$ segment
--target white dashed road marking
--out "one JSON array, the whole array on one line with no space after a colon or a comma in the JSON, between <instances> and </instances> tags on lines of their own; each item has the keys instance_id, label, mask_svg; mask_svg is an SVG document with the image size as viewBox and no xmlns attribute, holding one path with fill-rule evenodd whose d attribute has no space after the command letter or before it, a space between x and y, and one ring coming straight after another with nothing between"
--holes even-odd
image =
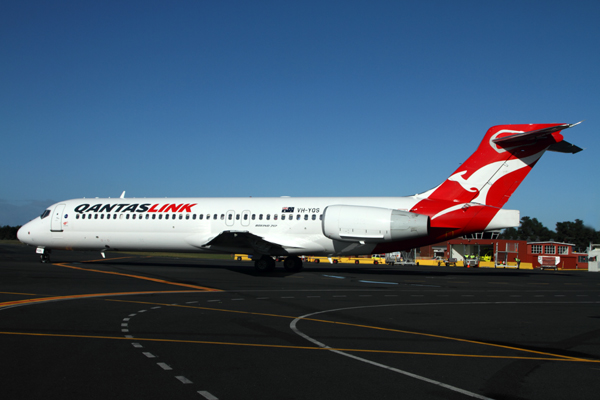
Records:
<instances>
[{"instance_id":1,"label":"white dashed road marking","mask_svg":"<svg viewBox=\"0 0 600 400\"><path fill-rule=\"evenodd\" d=\"M171 368L168 364L161 362L157 363L157 365L161 367L164 370L172 370L172 366Z\"/></svg>"},{"instance_id":2,"label":"white dashed road marking","mask_svg":"<svg viewBox=\"0 0 600 400\"><path fill-rule=\"evenodd\" d=\"M184 376L175 376L175 378L182 382L184 384L192 384L193 382L189 380L189 379Z\"/></svg>"},{"instance_id":3,"label":"white dashed road marking","mask_svg":"<svg viewBox=\"0 0 600 400\"><path fill-rule=\"evenodd\" d=\"M199 394L208 400L218 400L218 398L214 396L210 393L206 391L198 391L198 395Z\"/></svg>"}]
</instances>

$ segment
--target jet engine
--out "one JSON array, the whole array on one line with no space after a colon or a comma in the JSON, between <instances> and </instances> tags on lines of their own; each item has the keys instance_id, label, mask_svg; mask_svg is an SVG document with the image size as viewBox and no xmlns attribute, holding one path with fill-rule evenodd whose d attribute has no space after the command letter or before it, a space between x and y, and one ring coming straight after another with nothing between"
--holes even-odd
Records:
<instances>
[{"instance_id":1,"label":"jet engine","mask_svg":"<svg viewBox=\"0 0 600 400\"><path fill-rule=\"evenodd\" d=\"M323 234L330 239L343 241L376 243L398 241L426 236L429 230L429 217L427 216L410 212L376 207L365 206L333 205L326 208L323 215L322 226Z\"/></svg>"}]
</instances>

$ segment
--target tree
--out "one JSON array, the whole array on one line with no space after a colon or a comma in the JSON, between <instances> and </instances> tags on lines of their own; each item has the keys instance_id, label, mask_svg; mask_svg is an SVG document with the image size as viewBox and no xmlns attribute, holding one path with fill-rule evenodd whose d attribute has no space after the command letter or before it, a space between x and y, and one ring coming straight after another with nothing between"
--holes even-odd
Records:
<instances>
[{"instance_id":1,"label":"tree","mask_svg":"<svg viewBox=\"0 0 600 400\"><path fill-rule=\"evenodd\" d=\"M17 232L20 227L21 226L12 227L7 225L5 226L0 227L0 240L16 240L17 238Z\"/></svg>"},{"instance_id":2,"label":"tree","mask_svg":"<svg viewBox=\"0 0 600 400\"><path fill-rule=\"evenodd\" d=\"M546 227L535 218L531 218L527 216L521 217L521 225L518 229L512 228L506 229L499 237L503 239L533 241L548 241L554 239L555 233Z\"/></svg>"},{"instance_id":3,"label":"tree","mask_svg":"<svg viewBox=\"0 0 600 400\"><path fill-rule=\"evenodd\" d=\"M539 241L554 241L574 244L574 251L579 252L585 252L590 243L600 243L600 231L595 230L589 226L585 226L582 220L576 219L574 222L568 221L556 223L556 232L552 231L545 227L535 218L525 216L521 218L521 226L518 228L506 228L499 237L502 239L515 240L524 240L532 242Z\"/></svg>"},{"instance_id":4,"label":"tree","mask_svg":"<svg viewBox=\"0 0 600 400\"><path fill-rule=\"evenodd\" d=\"M556 240L560 242L571 243L575 245L573 250L580 252L584 252L587 248L590 242L593 243L600 243L600 232L584 225L582 220L576 218L575 222L566 221L556 223Z\"/></svg>"}]
</instances>

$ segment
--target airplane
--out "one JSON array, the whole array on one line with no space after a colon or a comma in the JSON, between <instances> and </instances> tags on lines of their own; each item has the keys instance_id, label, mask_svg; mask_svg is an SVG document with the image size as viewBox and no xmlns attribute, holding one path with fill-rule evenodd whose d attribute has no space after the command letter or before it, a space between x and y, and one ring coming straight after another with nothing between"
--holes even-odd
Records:
<instances>
[{"instance_id":1,"label":"airplane","mask_svg":"<svg viewBox=\"0 0 600 400\"><path fill-rule=\"evenodd\" d=\"M276 264L274 257L285 257L284 268L291 272L303 269L302 256L352 256L377 254L406 250L447 240L467 234L520 226L519 210L509 210L502 207L546 150L575 154L582 149L565 141L561 132L578 124L522 124L493 126L487 132L475 152L444 181L433 189L408 197L290 197L268 198L123 198L85 198L62 201L47 208L41 215L22 226L17 235L21 242L35 247L43 262L50 262L50 252L55 249L100 251L104 258L106 251L150 251L173 252L236 253L252 255L256 271L263 273L272 271Z\"/></svg>"}]
</instances>

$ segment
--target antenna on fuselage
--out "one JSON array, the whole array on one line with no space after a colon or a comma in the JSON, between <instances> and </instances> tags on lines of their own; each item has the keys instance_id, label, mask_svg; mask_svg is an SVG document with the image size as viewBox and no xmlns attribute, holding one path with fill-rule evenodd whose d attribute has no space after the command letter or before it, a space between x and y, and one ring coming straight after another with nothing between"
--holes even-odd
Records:
<instances>
[{"instance_id":1,"label":"antenna on fuselage","mask_svg":"<svg viewBox=\"0 0 600 400\"><path fill-rule=\"evenodd\" d=\"M123 191L120 197L121 198L125 198L125 195L126 191Z\"/></svg>"}]
</instances>

